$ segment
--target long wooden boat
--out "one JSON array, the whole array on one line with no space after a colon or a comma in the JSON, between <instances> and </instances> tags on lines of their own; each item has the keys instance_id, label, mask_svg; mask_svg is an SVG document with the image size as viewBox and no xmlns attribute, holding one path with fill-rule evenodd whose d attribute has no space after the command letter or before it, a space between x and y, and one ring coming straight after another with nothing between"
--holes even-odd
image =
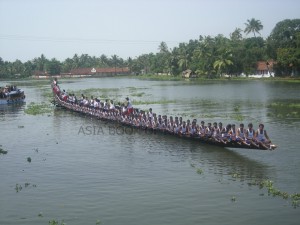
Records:
<instances>
[{"instance_id":1,"label":"long wooden boat","mask_svg":"<svg viewBox=\"0 0 300 225\"><path fill-rule=\"evenodd\" d=\"M63 96L58 86L51 84L52 90L54 96L54 100L53 102L55 105L70 111L79 113L90 117L94 117L101 120L119 124L122 126L129 126L134 129L139 129L148 130L155 133L162 133L176 136L177 137L197 141L201 143L219 146L229 148L240 148L262 150L274 150L277 146L272 144L266 145L267 144L260 145L262 144L246 144L240 141L232 140L220 141L210 136L191 135L187 135L178 133L171 132L166 129L150 128L149 127L132 125L131 123L124 122L119 119L114 119L107 117L103 116L102 111L109 111L99 108L95 109L90 107L81 106L77 104L68 102L66 96ZM114 109L116 110L120 110L120 114L122 109Z\"/></svg>"},{"instance_id":2,"label":"long wooden boat","mask_svg":"<svg viewBox=\"0 0 300 225\"><path fill-rule=\"evenodd\" d=\"M7 87L1 88L0 93L0 105L5 105L9 104L22 103L25 101L25 94L23 90L16 87L9 86L5 86Z\"/></svg>"}]
</instances>

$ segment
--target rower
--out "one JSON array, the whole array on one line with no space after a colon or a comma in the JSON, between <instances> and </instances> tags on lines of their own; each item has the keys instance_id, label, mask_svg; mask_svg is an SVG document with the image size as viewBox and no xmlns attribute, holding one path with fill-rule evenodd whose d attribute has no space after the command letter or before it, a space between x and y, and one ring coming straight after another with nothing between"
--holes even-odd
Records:
<instances>
[{"instance_id":1,"label":"rower","mask_svg":"<svg viewBox=\"0 0 300 225\"><path fill-rule=\"evenodd\" d=\"M251 123L248 124L248 129L246 131L246 140L247 140L246 142L251 145L256 146L254 147L259 148L259 144L258 146L256 142L255 144L255 131L253 129L253 124Z\"/></svg>"},{"instance_id":2,"label":"rower","mask_svg":"<svg viewBox=\"0 0 300 225\"><path fill-rule=\"evenodd\" d=\"M127 101L126 105L127 111L128 114L132 114L133 112L133 107L131 102L129 98L127 97L126 96L126 101Z\"/></svg>"},{"instance_id":3,"label":"rower","mask_svg":"<svg viewBox=\"0 0 300 225\"><path fill-rule=\"evenodd\" d=\"M273 145L271 145L271 141L268 135L267 134L266 130L264 128L264 124L259 124L259 127L255 133L255 139L259 142L257 143L263 147L263 148L268 149L273 149L276 147Z\"/></svg>"}]
</instances>

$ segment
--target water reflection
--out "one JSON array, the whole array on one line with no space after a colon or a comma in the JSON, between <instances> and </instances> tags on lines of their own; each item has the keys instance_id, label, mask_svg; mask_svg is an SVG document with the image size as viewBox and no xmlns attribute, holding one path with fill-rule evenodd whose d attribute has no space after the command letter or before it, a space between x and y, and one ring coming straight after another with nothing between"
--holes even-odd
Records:
<instances>
[{"instance_id":1,"label":"water reflection","mask_svg":"<svg viewBox=\"0 0 300 225\"><path fill-rule=\"evenodd\" d=\"M238 153L237 151L254 151L245 149L233 150L211 145L200 143L198 141L185 139L170 135L126 127L113 123L97 120L92 120L87 117L77 113L68 112L58 109L54 112L57 128L56 132L58 133L62 132L60 129L64 119L69 115L75 117L69 122L75 123L75 121L91 128L92 130L87 131L85 130L79 131L79 126L73 124L73 128L77 126L77 134L80 133L80 136L97 136L98 129L94 131L92 126L101 127L101 133L102 143L106 141L111 142L119 142L122 147L130 149L129 154L135 151L146 151L150 154L169 155L173 161L186 161L205 170L221 176L225 175L238 174L240 175L241 179L249 180L254 179L265 179L269 177L274 177L274 172L268 165Z\"/></svg>"},{"instance_id":2,"label":"water reflection","mask_svg":"<svg viewBox=\"0 0 300 225\"><path fill-rule=\"evenodd\" d=\"M11 118L15 118L19 116L24 111L26 103L19 103L19 104L1 105L0 106L0 120L4 121L8 119L9 120L11 120Z\"/></svg>"},{"instance_id":3,"label":"water reflection","mask_svg":"<svg viewBox=\"0 0 300 225\"><path fill-rule=\"evenodd\" d=\"M224 175L239 174L241 178L246 180L257 179L264 179L274 175L271 167L263 163L239 154L237 151L254 151L245 149L233 150L206 144L193 140L182 139L174 136L161 134L154 135L140 134L138 137L143 144L142 145L146 147L151 143L151 149L148 149L149 153L162 154L166 152L173 156L177 156L179 161L184 160L189 161L191 164L218 175Z\"/></svg>"}]
</instances>

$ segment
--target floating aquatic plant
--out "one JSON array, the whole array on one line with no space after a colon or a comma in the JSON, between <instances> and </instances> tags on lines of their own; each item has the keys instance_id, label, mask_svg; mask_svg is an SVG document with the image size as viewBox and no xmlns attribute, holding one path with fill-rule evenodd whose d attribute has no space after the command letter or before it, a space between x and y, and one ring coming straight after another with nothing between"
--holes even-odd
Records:
<instances>
[{"instance_id":1,"label":"floating aquatic plant","mask_svg":"<svg viewBox=\"0 0 300 225\"><path fill-rule=\"evenodd\" d=\"M49 113L52 111L52 108L50 104L44 103L37 103L31 102L27 107L25 110L25 113L32 115L36 115L40 114Z\"/></svg>"},{"instance_id":2,"label":"floating aquatic plant","mask_svg":"<svg viewBox=\"0 0 300 225\"><path fill-rule=\"evenodd\" d=\"M295 101L294 99L292 103L291 101L275 102L273 102L266 106L269 108L270 112L267 113L268 116L278 118L286 118L284 117L291 118L299 118L300 116L299 110L300 108L300 102L294 102Z\"/></svg>"},{"instance_id":3,"label":"floating aquatic plant","mask_svg":"<svg viewBox=\"0 0 300 225\"><path fill-rule=\"evenodd\" d=\"M200 168L198 168L197 171L198 174L202 174L203 172L204 171Z\"/></svg>"},{"instance_id":4,"label":"floating aquatic plant","mask_svg":"<svg viewBox=\"0 0 300 225\"><path fill-rule=\"evenodd\" d=\"M139 92L141 93L134 93L130 95L132 96L141 97L146 93L142 92Z\"/></svg>"},{"instance_id":5,"label":"floating aquatic plant","mask_svg":"<svg viewBox=\"0 0 300 225\"><path fill-rule=\"evenodd\" d=\"M236 201L236 197L234 196L232 196L231 199L232 202L235 202Z\"/></svg>"},{"instance_id":6,"label":"floating aquatic plant","mask_svg":"<svg viewBox=\"0 0 300 225\"><path fill-rule=\"evenodd\" d=\"M27 157L27 162L31 163L31 157Z\"/></svg>"},{"instance_id":7,"label":"floating aquatic plant","mask_svg":"<svg viewBox=\"0 0 300 225\"><path fill-rule=\"evenodd\" d=\"M240 110L240 106L238 105L234 106L233 108L235 112L239 112Z\"/></svg>"},{"instance_id":8,"label":"floating aquatic plant","mask_svg":"<svg viewBox=\"0 0 300 225\"><path fill-rule=\"evenodd\" d=\"M237 173L233 173L232 175L231 173L232 178L240 178L241 176Z\"/></svg>"},{"instance_id":9,"label":"floating aquatic plant","mask_svg":"<svg viewBox=\"0 0 300 225\"><path fill-rule=\"evenodd\" d=\"M61 222L60 222L56 220L50 220L49 223L49 225L66 225L66 222L65 224L63 219Z\"/></svg>"},{"instance_id":10,"label":"floating aquatic plant","mask_svg":"<svg viewBox=\"0 0 300 225\"><path fill-rule=\"evenodd\" d=\"M0 154L7 154L8 151L5 150L0 147Z\"/></svg>"},{"instance_id":11,"label":"floating aquatic plant","mask_svg":"<svg viewBox=\"0 0 300 225\"><path fill-rule=\"evenodd\" d=\"M161 99L163 100L153 101L141 101L133 100L133 104L136 105L141 105L156 104L165 104L176 103L176 101L175 100L171 100Z\"/></svg>"},{"instance_id":12,"label":"floating aquatic plant","mask_svg":"<svg viewBox=\"0 0 300 225\"><path fill-rule=\"evenodd\" d=\"M288 194L287 192L283 192L273 186L273 181L269 180L263 180L261 181L253 181L247 184L250 185L255 185L259 186L260 189L266 188L269 196L273 196L274 197L278 196L281 197L286 200L289 199L293 200L292 201L292 206L295 208L300 206L299 202L300 198L300 193L292 194Z\"/></svg>"},{"instance_id":13,"label":"floating aquatic plant","mask_svg":"<svg viewBox=\"0 0 300 225\"><path fill-rule=\"evenodd\" d=\"M27 188L33 187L35 188L38 186L35 184L33 184L26 182L23 186L17 183L15 187L16 192L18 192L22 190L24 188L22 187Z\"/></svg>"}]
</instances>

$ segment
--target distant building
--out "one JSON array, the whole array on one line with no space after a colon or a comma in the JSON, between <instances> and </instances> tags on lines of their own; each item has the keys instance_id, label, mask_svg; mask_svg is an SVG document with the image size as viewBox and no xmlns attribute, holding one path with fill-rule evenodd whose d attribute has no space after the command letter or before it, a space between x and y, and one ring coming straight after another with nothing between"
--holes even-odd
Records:
<instances>
[{"instance_id":1,"label":"distant building","mask_svg":"<svg viewBox=\"0 0 300 225\"><path fill-rule=\"evenodd\" d=\"M113 68L82 68L72 69L70 72L71 75L79 76L83 75L98 76L103 76L122 75L129 75L130 73L129 67L117 68L111 67Z\"/></svg>"},{"instance_id":2,"label":"distant building","mask_svg":"<svg viewBox=\"0 0 300 225\"><path fill-rule=\"evenodd\" d=\"M273 60L270 60L266 61L258 61L256 64L256 69L254 74L249 74L248 77L257 78L261 78L274 77L275 75L273 68L274 70L274 64L277 63ZM239 76L246 77L247 75L243 73Z\"/></svg>"},{"instance_id":3,"label":"distant building","mask_svg":"<svg viewBox=\"0 0 300 225\"><path fill-rule=\"evenodd\" d=\"M272 60L268 60L270 61L258 61L257 64L256 71L256 75L271 75L272 73L275 74L273 73L274 61Z\"/></svg>"}]
</instances>

